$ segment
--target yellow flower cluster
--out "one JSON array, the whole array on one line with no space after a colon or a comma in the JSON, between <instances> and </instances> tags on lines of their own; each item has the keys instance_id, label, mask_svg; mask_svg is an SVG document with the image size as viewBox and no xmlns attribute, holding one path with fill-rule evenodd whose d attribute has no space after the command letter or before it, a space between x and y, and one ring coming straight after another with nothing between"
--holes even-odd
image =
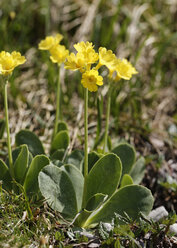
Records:
<instances>
[{"instance_id":1,"label":"yellow flower cluster","mask_svg":"<svg viewBox=\"0 0 177 248\"><path fill-rule=\"evenodd\" d=\"M90 42L85 42L81 42L73 45L77 52L76 54L72 53L67 57L65 64L65 69L69 69L74 71L79 70L82 74L82 79L81 81L82 85L90 91L97 91L99 86L103 85L103 78L99 75L98 70L101 66L106 66L109 71L109 75L113 80L117 81L122 78L128 80L132 77L132 75L138 73L134 67L125 59L118 59L112 51L102 47L99 48L99 53L95 52L93 44ZM91 65L97 63L96 67L91 68Z\"/></svg>"},{"instance_id":2,"label":"yellow flower cluster","mask_svg":"<svg viewBox=\"0 0 177 248\"><path fill-rule=\"evenodd\" d=\"M74 47L75 48L77 52L76 54L72 53L67 57L67 61L65 63L65 68L68 69L75 70L79 70L82 74L82 79L81 81L82 85L90 91L97 91L98 89L98 85L103 85L103 80L102 76L100 76L97 69L91 69L91 65L96 63L98 61L99 57L98 53L95 52L93 44L90 42L83 42L82 40L82 42L75 44Z\"/></svg>"},{"instance_id":3,"label":"yellow flower cluster","mask_svg":"<svg viewBox=\"0 0 177 248\"><path fill-rule=\"evenodd\" d=\"M43 40L39 43L38 48L41 50L49 50L51 56L50 57L51 61L54 63L58 63L58 65L59 65L64 62L69 53L69 51L64 47L66 46L60 45L60 43L63 38L64 37L60 34L56 34L56 36L48 36Z\"/></svg>"},{"instance_id":4,"label":"yellow flower cluster","mask_svg":"<svg viewBox=\"0 0 177 248\"><path fill-rule=\"evenodd\" d=\"M12 53L8 53L8 52L3 51L1 52L0 53L0 74L1 74L5 76L9 75L13 72L14 68L21 64L25 63L26 60L24 56L20 56L22 55L18 52L14 51Z\"/></svg>"},{"instance_id":5,"label":"yellow flower cluster","mask_svg":"<svg viewBox=\"0 0 177 248\"><path fill-rule=\"evenodd\" d=\"M86 43L82 41L82 42L75 44L74 47L76 49L77 53L76 55L73 53L72 53L67 57L67 61L65 63L65 67L66 69L77 70L79 69L82 73L83 72L90 69L91 65L92 64L96 63L98 59L98 53L96 53L93 47L95 47L91 44L93 43L87 42Z\"/></svg>"},{"instance_id":6,"label":"yellow flower cluster","mask_svg":"<svg viewBox=\"0 0 177 248\"><path fill-rule=\"evenodd\" d=\"M97 68L100 68L100 66L105 65L109 70L109 75L113 80L117 81L121 79L130 80L133 74L137 74L138 73L134 67L133 68L132 64L125 59L122 59L122 60L116 57L115 54L113 54L111 50L107 50L106 48L100 47L99 50L99 62L97 66ZM114 78L114 71L116 75Z\"/></svg>"}]
</instances>

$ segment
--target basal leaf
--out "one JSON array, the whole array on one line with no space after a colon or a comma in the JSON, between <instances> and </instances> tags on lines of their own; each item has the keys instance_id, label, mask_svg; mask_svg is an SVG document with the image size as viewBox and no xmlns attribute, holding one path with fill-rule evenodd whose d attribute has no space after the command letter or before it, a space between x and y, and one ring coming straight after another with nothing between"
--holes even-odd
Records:
<instances>
[{"instance_id":1,"label":"basal leaf","mask_svg":"<svg viewBox=\"0 0 177 248\"><path fill-rule=\"evenodd\" d=\"M73 187L75 191L77 202L77 207L79 212L81 209L83 194L84 182L84 178L80 171L73 165L66 164L59 168L62 170L66 172L66 173L69 177L73 185Z\"/></svg>"},{"instance_id":2,"label":"basal leaf","mask_svg":"<svg viewBox=\"0 0 177 248\"><path fill-rule=\"evenodd\" d=\"M87 178L86 183L86 187L84 197L84 201L83 206L85 206L86 202L93 196L98 193L101 193L109 196L109 197L114 193L118 186L120 180L121 174L121 164L120 160L116 155L112 153L111 155L111 153L104 156L97 161L90 171Z\"/></svg>"},{"instance_id":3,"label":"basal leaf","mask_svg":"<svg viewBox=\"0 0 177 248\"><path fill-rule=\"evenodd\" d=\"M14 168L14 172L15 180L19 183L23 184L26 172L27 172L28 163L29 157L29 153L27 145L22 145L20 148L21 150L16 160L15 159Z\"/></svg>"},{"instance_id":4,"label":"basal leaf","mask_svg":"<svg viewBox=\"0 0 177 248\"><path fill-rule=\"evenodd\" d=\"M126 143L122 143L120 144L112 150L113 153L117 155L120 159L122 163L122 175L127 174L129 173L135 161L135 151L133 147L133 146L130 145Z\"/></svg>"},{"instance_id":5,"label":"basal leaf","mask_svg":"<svg viewBox=\"0 0 177 248\"><path fill-rule=\"evenodd\" d=\"M72 221L75 216L78 212L77 207L76 195L74 190L73 185L69 177L66 172L55 166L49 165L45 167L44 167L42 171L39 174L39 184L40 190L42 194L52 209L53 209L60 212L63 217L70 221Z\"/></svg>"},{"instance_id":6,"label":"basal leaf","mask_svg":"<svg viewBox=\"0 0 177 248\"><path fill-rule=\"evenodd\" d=\"M39 173L42 169L44 167L50 163L49 158L44 155L36 155L38 156L34 157L30 165L27 173L26 176L24 183L24 188L27 194L32 194L37 193L39 189L38 182L38 175Z\"/></svg>"},{"instance_id":7,"label":"basal leaf","mask_svg":"<svg viewBox=\"0 0 177 248\"><path fill-rule=\"evenodd\" d=\"M130 172L130 174L133 180L134 184L139 184L142 180L144 176L146 167L145 165L145 161L144 157L140 157L133 166L133 167Z\"/></svg>"},{"instance_id":8,"label":"basal leaf","mask_svg":"<svg viewBox=\"0 0 177 248\"><path fill-rule=\"evenodd\" d=\"M51 152L59 149L63 149L66 150L67 146L68 148L69 142L69 138L68 131L59 131L61 132L57 133L52 142L51 148Z\"/></svg>"},{"instance_id":9,"label":"basal leaf","mask_svg":"<svg viewBox=\"0 0 177 248\"><path fill-rule=\"evenodd\" d=\"M97 209L107 198L107 196L101 193L98 193L96 194L89 199L86 205L86 210L89 211L93 211Z\"/></svg>"},{"instance_id":10,"label":"basal leaf","mask_svg":"<svg viewBox=\"0 0 177 248\"><path fill-rule=\"evenodd\" d=\"M3 162L0 158L0 180L3 180L4 175L5 175L8 170L8 166L4 163L6 162Z\"/></svg>"},{"instance_id":11,"label":"basal leaf","mask_svg":"<svg viewBox=\"0 0 177 248\"><path fill-rule=\"evenodd\" d=\"M128 185L132 185L133 183L133 181L130 175L128 174L124 174L124 175L121 181L121 186L119 187L124 187Z\"/></svg>"},{"instance_id":12,"label":"basal leaf","mask_svg":"<svg viewBox=\"0 0 177 248\"><path fill-rule=\"evenodd\" d=\"M52 154L50 157L51 160L58 160L62 161L63 157L64 157L65 151L64 149L59 149L57 150L53 153Z\"/></svg>"},{"instance_id":13,"label":"basal leaf","mask_svg":"<svg viewBox=\"0 0 177 248\"><path fill-rule=\"evenodd\" d=\"M81 150L74 150L73 152L66 157L65 163L75 165L82 173L82 164L84 157L84 152Z\"/></svg>"},{"instance_id":14,"label":"basal leaf","mask_svg":"<svg viewBox=\"0 0 177 248\"><path fill-rule=\"evenodd\" d=\"M57 129L57 133L61 131L66 131L64 130L68 131L67 123L63 121L59 121L58 124Z\"/></svg>"},{"instance_id":15,"label":"basal leaf","mask_svg":"<svg viewBox=\"0 0 177 248\"><path fill-rule=\"evenodd\" d=\"M144 215L148 215L152 208L153 204L153 197L150 190L142 186L138 185L129 185L120 189L105 203L101 209L94 214L94 212L89 218L84 225L86 227L90 226L95 225L101 221L104 222L111 222L114 217L116 213L124 217L127 215L134 220L138 219L141 211Z\"/></svg>"},{"instance_id":16,"label":"basal leaf","mask_svg":"<svg viewBox=\"0 0 177 248\"><path fill-rule=\"evenodd\" d=\"M91 151L88 155L88 171L90 171L96 162L101 158L102 154L98 154L97 152L93 151Z\"/></svg>"},{"instance_id":17,"label":"basal leaf","mask_svg":"<svg viewBox=\"0 0 177 248\"><path fill-rule=\"evenodd\" d=\"M22 130L17 133L15 138L17 146L19 146L23 144L25 144L27 145L29 150L32 154L34 156L38 155L39 154L43 154L45 153L44 150L43 146L41 142L37 136L32 132L28 130Z\"/></svg>"}]
</instances>

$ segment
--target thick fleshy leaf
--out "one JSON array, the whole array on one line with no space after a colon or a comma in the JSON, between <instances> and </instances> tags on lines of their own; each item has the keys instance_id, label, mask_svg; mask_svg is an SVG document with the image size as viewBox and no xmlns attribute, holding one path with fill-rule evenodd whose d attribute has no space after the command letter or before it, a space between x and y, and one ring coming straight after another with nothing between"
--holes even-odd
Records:
<instances>
[{"instance_id":1,"label":"thick fleshy leaf","mask_svg":"<svg viewBox=\"0 0 177 248\"><path fill-rule=\"evenodd\" d=\"M119 187L124 187L128 185L132 185L133 183L133 181L130 175L128 174L124 174L124 175L121 181L121 186Z\"/></svg>"},{"instance_id":2,"label":"thick fleshy leaf","mask_svg":"<svg viewBox=\"0 0 177 248\"><path fill-rule=\"evenodd\" d=\"M0 159L0 180L2 180L3 184L2 183L3 188L7 190L7 191L11 191L12 189L12 178L11 178L8 166Z\"/></svg>"},{"instance_id":3,"label":"thick fleshy leaf","mask_svg":"<svg viewBox=\"0 0 177 248\"><path fill-rule=\"evenodd\" d=\"M68 148L69 142L69 138L68 131L59 131L61 132L57 133L52 142L51 148L51 152L59 149L63 149L66 150L67 146Z\"/></svg>"},{"instance_id":4,"label":"thick fleshy leaf","mask_svg":"<svg viewBox=\"0 0 177 248\"><path fill-rule=\"evenodd\" d=\"M153 204L153 197L150 190L142 186L136 185L130 185L122 188L117 191L103 206L100 210L96 212L96 214L93 213L89 218L84 225L84 227L93 226L101 221L104 222L111 222L114 217L116 213L125 217L127 213L127 215L134 220L138 219L141 211L144 215L148 215L152 208Z\"/></svg>"},{"instance_id":5,"label":"thick fleshy leaf","mask_svg":"<svg viewBox=\"0 0 177 248\"><path fill-rule=\"evenodd\" d=\"M4 188L10 191L12 189L12 178L11 178L9 170L8 170L6 174L3 179L4 184ZM15 164L18 157L21 151L21 146L18 147L12 151L13 164ZM33 158L31 153L29 151L28 162L28 166L29 166ZM16 185L14 186L13 187L14 189L17 194L19 193L19 191L17 185ZM7 156L6 163L9 169L9 159Z\"/></svg>"},{"instance_id":6,"label":"thick fleshy leaf","mask_svg":"<svg viewBox=\"0 0 177 248\"><path fill-rule=\"evenodd\" d=\"M93 151L91 151L88 155L88 171L90 171L94 165L102 156L102 154L98 154L97 152Z\"/></svg>"},{"instance_id":7,"label":"thick fleshy leaf","mask_svg":"<svg viewBox=\"0 0 177 248\"><path fill-rule=\"evenodd\" d=\"M93 196L98 193L101 193L109 196L109 197L114 193L118 186L120 180L121 174L121 164L120 159L116 156L118 155L112 154L111 153L104 156L97 161L90 171L87 178L86 183L86 187L84 195L84 199L83 206L85 206L88 200Z\"/></svg>"},{"instance_id":8,"label":"thick fleshy leaf","mask_svg":"<svg viewBox=\"0 0 177 248\"><path fill-rule=\"evenodd\" d=\"M71 181L67 173L56 166L49 165L43 168L43 169L39 174L39 184L40 190L42 194L45 198L51 208L55 210L60 212L64 218L71 221L74 218L78 211L77 210L77 204L76 197L72 182Z\"/></svg>"},{"instance_id":9,"label":"thick fleshy leaf","mask_svg":"<svg viewBox=\"0 0 177 248\"><path fill-rule=\"evenodd\" d=\"M79 212L81 209L83 193L84 183L84 178L80 171L74 165L70 165L68 164L61 167L59 168L62 170L66 172L66 173L69 177L73 185L73 187L75 191L77 202L77 208Z\"/></svg>"},{"instance_id":10,"label":"thick fleshy leaf","mask_svg":"<svg viewBox=\"0 0 177 248\"><path fill-rule=\"evenodd\" d=\"M19 194L19 190L16 184L15 186L12 182L13 181L11 175L10 176L10 171L8 170L6 174L4 175L3 180L3 184L4 188L8 191L11 191L13 187L13 191L14 190L16 194ZM21 149L21 147L18 147L12 151L12 155L13 163L14 164L20 153ZM9 159L7 156L6 163L9 169L9 160Z\"/></svg>"},{"instance_id":11,"label":"thick fleshy leaf","mask_svg":"<svg viewBox=\"0 0 177 248\"><path fill-rule=\"evenodd\" d=\"M21 151L21 146L20 146L16 148L12 151L13 164L15 164L16 160L18 157ZM29 156L28 163L28 167L30 165L33 158L32 153L31 155L31 151L30 153L28 149ZM6 163L8 166L9 168L9 160L7 157L6 162Z\"/></svg>"},{"instance_id":12,"label":"thick fleshy leaf","mask_svg":"<svg viewBox=\"0 0 177 248\"><path fill-rule=\"evenodd\" d=\"M43 154L45 153L44 150L43 146L41 142L37 136L32 132L28 130L21 130L21 131L17 133L15 138L17 146L19 146L23 144L25 144L27 145L29 150L32 154L34 156L38 155L39 154Z\"/></svg>"},{"instance_id":13,"label":"thick fleshy leaf","mask_svg":"<svg viewBox=\"0 0 177 248\"><path fill-rule=\"evenodd\" d=\"M89 211L85 209L83 209L80 213L79 211L77 218L75 218L74 225L75 226L80 227L84 226L84 224L88 218L92 213L92 211Z\"/></svg>"},{"instance_id":14,"label":"thick fleshy leaf","mask_svg":"<svg viewBox=\"0 0 177 248\"><path fill-rule=\"evenodd\" d=\"M8 191L12 191L13 185L13 181L11 176L10 173L9 168L3 176L3 180L2 178L3 185L2 185L4 189ZM19 192L14 192L17 193Z\"/></svg>"},{"instance_id":15,"label":"thick fleshy leaf","mask_svg":"<svg viewBox=\"0 0 177 248\"><path fill-rule=\"evenodd\" d=\"M95 211L105 202L108 197L109 196L99 193L96 194L88 200L87 205L86 203L86 208L81 211L76 219L74 224L77 226L82 227L89 217L93 212L94 211Z\"/></svg>"},{"instance_id":16,"label":"thick fleshy leaf","mask_svg":"<svg viewBox=\"0 0 177 248\"><path fill-rule=\"evenodd\" d=\"M131 169L130 174L133 180L134 184L139 184L142 180L144 176L146 167L145 165L145 161L144 157L140 157L133 166L132 171Z\"/></svg>"},{"instance_id":17,"label":"thick fleshy leaf","mask_svg":"<svg viewBox=\"0 0 177 248\"><path fill-rule=\"evenodd\" d=\"M8 166L4 163L6 162L3 162L0 158L0 180L3 180L4 175L7 173L8 169Z\"/></svg>"},{"instance_id":18,"label":"thick fleshy leaf","mask_svg":"<svg viewBox=\"0 0 177 248\"><path fill-rule=\"evenodd\" d=\"M36 155L38 156L34 157L31 163L27 172L26 177L24 183L24 188L27 194L32 194L37 193L39 189L38 182L38 177L39 173L42 169L44 167L50 163L49 158L44 155Z\"/></svg>"},{"instance_id":19,"label":"thick fleshy leaf","mask_svg":"<svg viewBox=\"0 0 177 248\"><path fill-rule=\"evenodd\" d=\"M65 163L75 165L81 172L82 170L82 162L84 158L84 152L81 150L74 150L73 152L66 157Z\"/></svg>"},{"instance_id":20,"label":"thick fleshy leaf","mask_svg":"<svg viewBox=\"0 0 177 248\"><path fill-rule=\"evenodd\" d=\"M57 133L61 131L66 131L64 130L68 131L67 123L63 121L59 121L58 124L57 129Z\"/></svg>"},{"instance_id":21,"label":"thick fleshy leaf","mask_svg":"<svg viewBox=\"0 0 177 248\"><path fill-rule=\"evenodd\" d=\"M52 164L58 167L60 167L64 165L64 162L63 162L59 160L54 160L53 159ZM51 164L51 163L50 162L50 164Z\"/></svg>"},{"instance_id":22,"label":"thick fleshy leaf","mask_svg":"<svg viewBox=\"0 0 177 248\"><path fill-rule=\"evenodd\" d=\"M19 183L23 184L25 176L27 170L29 157L29 153L27 145L24 145L20 146L21 151L20 152L16 160L15 159L14 168L14 172L15 180Z\"/></svg>"},{"instance_id":23,"label":"thick fleshy leaf","mask_svg":"<svg viewBox=\"0 0 177 248\"><path fill-rule=\"evenodd\" d=\"M16 148L12 151L12 155L13 163L14 164L21 150L21 149L22 148L18 147ZM9 168L9 159L7 156L5 163L6 161L6 163Z\"/></svg>"},{"instance_id":24,"label":"thick fleshy leaf","mask_svg":"<svg viewBox=\"0 0 177 248\"><path fill-rule=\"evenodd\" d=\"M89 211L93 211L97 209L107 198L107 197L106 195L101 193L98 193L96 194L89 199L86 205L86 210Z\"/></svg>"},{"instance_id":25,"label":"thick fleshy leaf","mask_svg":"<svg viewBox=\"0 0 177 248\"><path fill-rule=\"evenodd\" d=\"M64 157L65 151L64 149L59 149L55 151L50 157L51 160L58 160L62 161L63 157Z\"/></svg>"},{"instance_id":26,"label":"thick fleshy leaf","mask_svg":"<svg viewBox=\"0 0 177 248\"><path fill-rule=\"evenodd\" d=\"M122 175L127 174L129 173L135 161L135 151L133 147L133 146L130 145L126 143L122 143L120 144L111 151L116 154L120 159L122 163Z\"/></svg>"}]
</instances>

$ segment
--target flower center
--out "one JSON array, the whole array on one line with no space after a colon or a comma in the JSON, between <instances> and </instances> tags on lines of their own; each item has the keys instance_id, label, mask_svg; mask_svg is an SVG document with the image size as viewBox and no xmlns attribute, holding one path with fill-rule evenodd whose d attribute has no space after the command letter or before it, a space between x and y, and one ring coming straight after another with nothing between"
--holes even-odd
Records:
<instances>
[{"instance_id":1,"label":"flower center","mask_svg":"<svg viewBox=\"0 0 177 248\"><path fill-rule=\"evenodd\" d=\"M93 76L89 76L88 79L89 83L93 83L95 81L95 77Z\"/></svg>"}]
</instances>

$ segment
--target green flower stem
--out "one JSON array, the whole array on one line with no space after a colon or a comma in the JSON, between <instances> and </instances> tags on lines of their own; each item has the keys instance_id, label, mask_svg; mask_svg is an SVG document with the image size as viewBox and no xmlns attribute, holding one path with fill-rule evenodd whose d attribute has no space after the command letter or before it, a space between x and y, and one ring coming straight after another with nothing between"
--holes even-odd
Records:
<instances>
[{"instance_id":1,"label":"green flower stem","mask_svg":"<svg viewBox=\"0 0 177 248\"><path fill-rule=\"evenodd\" d=\"M109 123L110 113L111 101L112 85L110 84L107 97L107 104L106 117L106 121L105 134L104 139L103 150L103 154L104 154L107 147L108 132L109 130Z\"/></svg>"},{"instance_id":2,"label":"green flower stem","mask_svg":"<svg viewBox=\"0 0 177 248\"><path fill-rule=\"evenodd\" d=\"M88 174L88 90L86 87L84 90L84 127L85 139L84 156L84 186L83 195L82 204L82 208L85 208L86 203L85 200L86 190L87 192L86 182Z\"/></svg>"},{"instance_id":3,"label":"green flower stem","mask_svg":"<svg viewBox=\"0 0 177 248\"><path fill-rule=\"evenodd\" d=\"M13 164L12 153L11 148L10 133L9 127L8 112L8 107L7 92L8 81L6 81L4 88L4 98L5 114L6 129L7 135L7 140L8 150L9 164L10 172L13 179L14 177Z\"/></svg>"},{"instance_id":4,"label":"green flower stem","mask_svg":"<svg viewBox=\"0 0 177 248\"><path fill-rule=\"evenodd\" d=\"M55 120L54 133L53 137L55 137L55 136L57 133L58 126L58 122L60 117L60 100L61 90L60 75L60 65L58 68L58 73L57 88L57 92L56 107L56 116Z\"/></svg>"},{"instance_id":5,"label":"green flower stem","mask_svg":"<svg viewBox=\"0 0 177 248\"><path fill-rule=\"evenodd\" d=\"M88 174L88 91L87 87L84 91L84 124L85 140L84 156L84 177L86 178Z\"/></svg>"},{"instance_id":6,"label":"green flower stem","mask_svg":"<svg viewBox=\"0 0 177 248\"><path fill-rule=\"evenodd\" d=\"M16 182L17 185L21 191L24 196L25 200L26 208L28 215L29 219L32 220L33 218L33 216L32 211L30 207L30 203L26 192L23 186L20 184Z\"/></svg>"},{"instance_id":7,"label":"green flower stem","mask_svg":"<svg viewBox=\"0 0 177 248\"><path fill-rule=\"evenodd\" d=\"M28 215L29 219L32 220L33 220L34 217L33 216L29 201L29 200L25 191L24 190L24 195L26 204L26 208Z\"/></svg>"}]
</instances>

